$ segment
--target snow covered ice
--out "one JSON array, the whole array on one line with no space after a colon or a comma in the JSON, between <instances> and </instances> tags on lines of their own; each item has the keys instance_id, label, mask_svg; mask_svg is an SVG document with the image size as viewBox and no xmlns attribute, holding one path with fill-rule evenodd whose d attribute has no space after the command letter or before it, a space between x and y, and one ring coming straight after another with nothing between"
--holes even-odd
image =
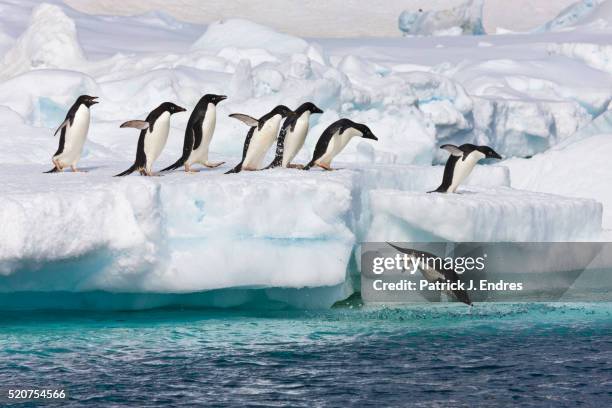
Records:
<instances>
[{"instance_id":1,"label":"snow covered ice","mask_svg":"<svg viewBox=\"0 0 612 408\"><path fill-rule=\"evenodd\" d=\"M161 12L125 18L82 14L59 2L1 4L0 32L0 291L9 294L23 291L81 293L150 294L143 302L116 301L117 307L135 308L161 306L177 301L179 294L197 294L189 302L219 306L233 306L256 301L258 297L299 307L327 307L352 293L358 244L367 240L431 240L552 241L602 239L612 230L609 147L612 131L609 108L612 94L609 36L610 2L582 2L543 28L520 34L451 36L447 21L430 16L415 37L344 39L301 38L248 21L230 18L204 26L180 22ZM312 117L310 134L294 163L308 162L321 131L343 116L368 125L380 141L353 140L333 163L341 171L329 172L286 169L222 175L240 159L246 128L226 115L239 111L258 117L281 103L293 108L306 101L312 101L326 112ZM157 178L111 178L133 161L138 133L118 128L127 119L141 119L160 102L171 101L190 109L204 93L226 94L229 98L218 106L217 126L210 149L211 161L226 161L226 166L192 175L176 172ZM99 95L101 104L92 107L92 123L80 166L89 173L45 175L58 142L52 135L77 95ZM442 143L491 145L506 160L479 165L457 195L425 194L439 185L447 153L437 148ZM155 165L158 171L180 156L188 113L174 115L167 146ZM76 297L72 306L105 307L104 301ZM479 14L469 27L482 27Z\"/></svg>"}]
</instances>

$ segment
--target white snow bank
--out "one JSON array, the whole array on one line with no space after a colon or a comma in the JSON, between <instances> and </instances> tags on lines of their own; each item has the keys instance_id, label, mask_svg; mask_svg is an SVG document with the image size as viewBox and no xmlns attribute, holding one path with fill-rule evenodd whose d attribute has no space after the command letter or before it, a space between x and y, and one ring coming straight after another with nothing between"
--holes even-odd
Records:
<instances>
[{"instance_id":1,"label":"white snow bank","mask_svg":"<svg viewBox=\"0 0 612 408\"><path fill-rule=\"evenodd\" d=\"M58 6L44 3L33 9L30 23L27 29L17 40L12 48L6 52L0 64L0 78L7 78L33 69L60 68L70 69L82 65L85 59L77 38L77 33L75 24Z\"/></svg>"},{"instance_id":2,"label":"white snow bank","mask_svg":"<svg viewBox=\"0 0 612 408\"><path fill-rule=\"evenodd\" d=\"M593 238L599 235L601 231L602 205L593 200L578 199L500 187L492 189L470 187L461 189L459 194L404 192L389 190L374 190L370 192L372 224L367 235L367 241L425 242L450 241L466 242L471 241L523 241L527 242L542 241L569 241Z\"/></svg>"},{"instance_id":3,"label":"white snow bank","mask_svg":"<svg viewBox=\"0 0 612 408\"><path fill-rule=\"evenodd\" d=\"M612 166L610 155L612 148L612 134L608 133L579 139L575 142L562 147L556 148L528 159L512 159L503 162L510 168L511 174L512 186L516 188L547 193L560 194L565 196L589 198L603 203L603 228L612 229ZM587 219L586 212L583 216Z\"/></svg>"},{"instance_id":4,"label":"white snow bank","mask_svg":"<svg viewBox=\"0 0 612 408\"><path fill-rule=\"evenodd\" d=\"M243 19L228 19L212 23L208 27L205 33L193 44L192 49L199 50L219 51L225 47L247 48L264 49L271 52L286 54L299 53L304 51L309 46L303 39L286 34L280 33L268 27Z\"/></svg>"},{"instance_id":5,"label":"white snow bank","mask_svg":"<svg viewBox=\"0 0 612 408\"><path fill-rule=\"evenodd\" d=\"M441 10L423 11L420 8L417 12L407 10L401 13L398 25L400 30L406 35L422 35L426 36L447 35L482 35L486 34L483 26L482 19L483 0L469 0L465 3L452 9Z\"/></svg>"}]
</instances>

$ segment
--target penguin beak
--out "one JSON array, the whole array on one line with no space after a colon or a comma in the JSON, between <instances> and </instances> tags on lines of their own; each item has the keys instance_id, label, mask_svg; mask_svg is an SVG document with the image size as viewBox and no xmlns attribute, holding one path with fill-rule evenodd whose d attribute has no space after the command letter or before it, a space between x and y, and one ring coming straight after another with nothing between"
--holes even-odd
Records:
<instances>
[{"instance_id":1,"label":"penguin beak","mask_svg":"<svg viewBox=\"0 0 612 408\"><path fill-rule=\"evenodd\" d=\"M489 158L496 159L502 160L501 159L503 158L497 152L493 151L491 151L487 157Z\"/></svg>"},{"instance_id":2,"label":"penguin beak","mask_svg":"<svg viewBox=\"0 0 612 408\"><path fill-rule=\"evenodd\" d=\"M227 97L226 95L219 95L217 99L218 99L218 102L220 102L228 98Z\"/></svg>"},{"instance_id":3,"label":"penguin beak","mask_svg":"<svg viewBox=\"0 0 612 408\"><path fill-rule=\"evenodd\" d=\"M374 134L370 132L371 133L368 133L362 136L363 138L378 141L378 139Z\"/></svg>"},{"instance_id":4,"label":"penguin beak","mask_svg":"<svg viewBox=\"0 0 612 408\"><path fill-rule=\"evenodd\" d=\"M99 101L95 100L99 98L97 97L91 97L91 99L89 101L91 105L93 105L99 103Z\"/></svg>"},{"instance_id":5,"label":"penguin beak","mask_svg":"<svg viewBox=\"0 0 612 408\"><path fill-rule=\"evenodd\" d=\"M178 106L177 112L185 112L186 110L185 108Z\"/></svg>"},{"instance_id":6,"label":"penguin beak","mask_svg":"<svg viewBox=\"0 0 612 408\"><path fill-rule=\"evenodd\" d=\"M312 112L314 114L322 114L323 112L324 111L319 108L317 107L316 106Z\"/></svg>"}]
</instances>

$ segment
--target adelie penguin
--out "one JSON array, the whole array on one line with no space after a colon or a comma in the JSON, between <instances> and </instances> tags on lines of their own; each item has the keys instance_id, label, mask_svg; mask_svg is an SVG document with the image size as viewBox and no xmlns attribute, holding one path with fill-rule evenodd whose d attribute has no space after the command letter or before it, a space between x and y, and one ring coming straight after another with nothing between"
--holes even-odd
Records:
<instances>
[{"instance_id":1,"label":"adelie penguin","mask_svg":"<svg viewBox=\"0 0 612 408\"><path fill-rule=\"evenodd\" d=\"M238 113L229 115L231 117L239 120L246 124L250 127L245 140L243 150L242 161L233 169L226 173L227 174L240 172L242 170L257 170L261 169L262 162L266 154L276 139L282 119L293 113L290 109L283 105L279 105L271 111L260 118L256 119L248 115Z\"/></svg>"},{"instance_id":2,"label":"adelie penguin","mask_svg":"<svg viewBox=\"0 0 612 408\"><path fill-rule=\"evenodd\" d=\"M348 119L340 119L332 124L324 130L317 143L315 149L312 159L304 168L305 171L316 165L326 170L332 170L331 166L331 162L335 156L339 154L353 137L360 137L377 141L378 139L366 125L354 122Z\"/></svg>"},{"instance_id":3,"label":"adelie penguin","mask_svg":"<svg viewBox=\"0 0 612 408\"><path fill-rule=\"evenodd\" d=\"M464 144L458 147L450 144L446 144L439 147L442 149L447 150L450 154L445 166L442 183L437 189L429 192L455 193L458 187L469 175L477 163L481 160L486 158L493 159L502 159L502 157L489 146L479 146L471 144Z\"/></svg>"},{"instance_id":4,"label":"adelie penguin","mask_svg":"<svg viewBox=\"0 0 612 408\"><path fill-rule=\"evenodd\" d=\"M290 164L303 146L309 129L309 121L311 114L319 114L324 112L311 102L306 102L300 106L283 121L277 143L276 156L271 164L267 168L283 167L302 168L303 166Z\"/></svg>"},{"instance_id":5,"label":"adelie penguin","mask_svg":"<svg viewBox=\"0 0 612 408\"><path fill-rule=\"evenodd\" d=\"M218 167L225 162L211 163L208 158L209 147L216 125L216 105L228 97L222 95L206 94L199 100L189 118L185 132L182 156L173 164L162 170L162 172L176 169L184 165L185 167L185 172L198 172L191 169L191 165L200 164L210 168Z\"/></svg>"},{"instance_id":6,"label":"adelie penguin","mask_svg":"<svg viewBox=\"0 0 612 408\"><path fill-rule=\"evenodd\" d=\"M73 172L78 172L76 165L81 156L84 144L87 137L90 121L90 107L97 103L97 97L86 95L80 95L68 111L65 119L55 132L54 137L60 131L59 147L51 159L55 167L45 173L51 173L60 172L67 167L71 167Z\"/></svg>"},{"instance_id":7,"label":"adelie penguin","mask_svg":"<svg viewBox=\"0 0 612 408\"><path fill-rule=\"evenodd\" d=\"M165 102L149 113L146 120L134 120L123 123L120 128L131 127L141 130L138 142L135 162L130 168L115 176L123 176L131 174L135 171L139 171L141 175L152 176L152 166L154 162L158 157L165 146L168 137L170 126L170 118L172 114L185 111L187 110L171 102Z\"/></svg>"}]
</instances>

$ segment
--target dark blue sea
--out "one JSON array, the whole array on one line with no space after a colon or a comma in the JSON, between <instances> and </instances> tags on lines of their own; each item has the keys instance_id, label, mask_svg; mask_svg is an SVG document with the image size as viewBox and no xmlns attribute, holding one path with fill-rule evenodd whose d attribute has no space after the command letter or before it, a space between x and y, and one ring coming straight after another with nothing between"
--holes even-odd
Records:
<instances>
[{"instance_id":1,"label":"dark blue sea","mask_svg":"<svg viewBox=\"0 0 612 408\"><path fill-rule=\"evenodd\" d=\"M134 312L0 312L0 389L63 387L69 399L59 402L30 401L18 403L2 397L1 406L118 406L165 407L198 406L283 406L302 407L325 406L504 407L514 406L577 407L612 407L612 303L588 304L479 304L471 308L460 304L435 304L394 308L372 307L340 307L325 311L165 310Z\"/></svg>"}]
</instances>

